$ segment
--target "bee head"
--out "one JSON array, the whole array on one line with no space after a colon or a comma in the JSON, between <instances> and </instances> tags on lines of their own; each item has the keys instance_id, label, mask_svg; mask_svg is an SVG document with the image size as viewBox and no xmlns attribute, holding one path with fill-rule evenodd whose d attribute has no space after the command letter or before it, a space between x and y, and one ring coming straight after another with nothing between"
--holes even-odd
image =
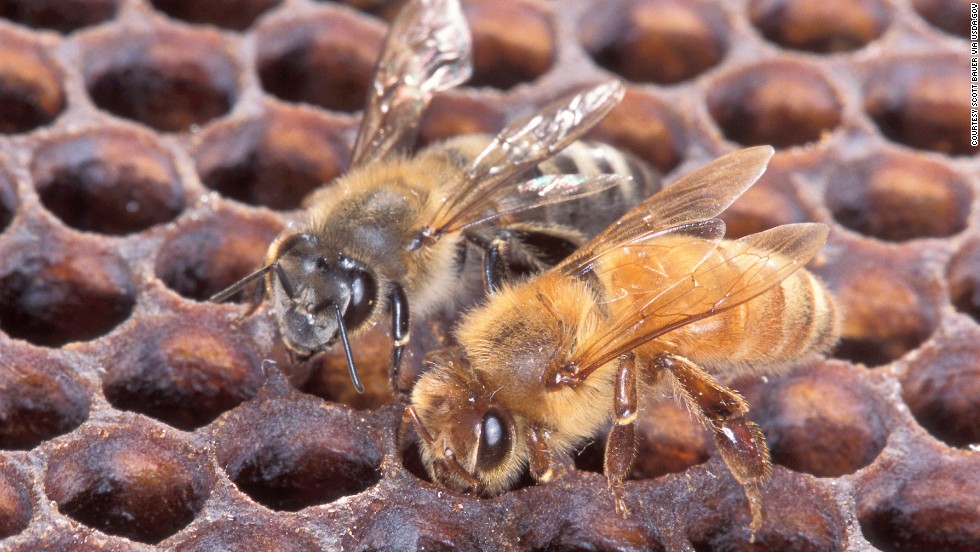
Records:
<instances>
[{"instance_id":1,"label":"bee head","mask_svg":"<svg viewBox=\"0 0 980 552\"><path fill-rule=\"evenodd\" d=\"M323 251L314 235L305 232L287 235L278 242L269 274L269 291L274 303L279 326L285 344L297 357L306 358L331 345L340 337L363 326L375 311L378 301L378 284L371 271L361 263L342 254Z\"/></svg>"},{"instance_id":2,"label":"bee head","mask_svg":"<svg viewBox=\"0 0 980 552\"><path fill-rule=\"evenodd\" d=\"M414 424L419 435L422 460L433 480L453 490L484 495L496 495L508 488L520 476L526 456L526 444L523 438L525 424L521 418L513 415L508 407L493 399L493 391L482 384L477 372L473 371L458 350L446 350L430 354L426 361L430 366L417 383L412 393L412 403L405 413Z\"/></svg>"}]
</instances>

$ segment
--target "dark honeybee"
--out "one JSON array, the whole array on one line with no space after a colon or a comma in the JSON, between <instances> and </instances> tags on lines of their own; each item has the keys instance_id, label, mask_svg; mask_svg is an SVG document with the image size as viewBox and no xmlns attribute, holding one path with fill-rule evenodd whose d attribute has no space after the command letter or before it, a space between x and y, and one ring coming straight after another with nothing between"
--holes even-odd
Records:
<instances>
[{"instance_id":1,"label":"dark honeybee","mask_svg":"<svg viewBox=\"0 0 980 552\"><path fill-rule=\"evenodd\" d=\"M256 290L270 295L283 341L294 356L303 360L339 341L343 344L354 386L361 390L351 356L348 335L372 327L388 313L394 342L392 363L396 367L409 335L409 315L420 316L454 299L460 285L461 253L470 243L487 251L483 269L490 286L510 270L532 272L553 264L583 242L582 233L569 227L510 219L525 210L589 196L619 186L623 192L609 191L626 204L639 198L625 197L628 177L598 174L619 169L652 181L651 172L632 159L603 146L577 145L554 161L554 168L568 167L583 174L555 176L543 162L555 156L603 118L621 99L624 87L613 80L566 97L508 125L497 136L457 139L431 146L411 156L396 153L414 135L421 115L433 94L463 82L471 72L470 35L456 0L417 0L407 4L392 25L378 61L373 86L353 150L350 171L306 200L307 220L300 228L286 230L270 245L263 267L211 298L222 302L262 276L266 282ZM586 150L595 151L596 171L581 171L582 162L574 162Z\"/></svg>"},{"instance_id":2,"label":"dark honeybee","mask_svg":"<svg viewBox=\"0 0 980 552\"><path fill-rule=\"evenodd\" d=\"M788 224L732 241L723 239L726 225L716 217L760 177L774 151L769 147L755 147L721 157L640 204L559 265L525 281L505 285L482 305L465 315L456 331L459 348L429 355L430 368L417 382L403 420L419 433L421 457L432 479L454 490L494 495L510 488L527 466L535 480L547 482L570 453L608 429L604 469L617 511L625 514L624 481L636 454L635 420L642 400L654 400L670 394L681 398L712 433L721 457L750 499L753 532L761 526L761 484L770 472L769 452L760 429L746 417L748 406L739 395L716 381L718 376L737 374L779 374L806 357L826 351L839 338L838 317L833 299L821 282L801 267L821 249L829 230L821 223Z\"/></svg>"}]
</instances>

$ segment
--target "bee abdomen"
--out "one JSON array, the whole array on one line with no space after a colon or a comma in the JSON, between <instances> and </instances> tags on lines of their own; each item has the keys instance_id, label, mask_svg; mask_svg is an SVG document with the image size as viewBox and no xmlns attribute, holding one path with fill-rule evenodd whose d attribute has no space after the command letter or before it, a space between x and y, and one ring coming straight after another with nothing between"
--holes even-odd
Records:
<instances>
[{"instance_id":1,"label":"bee abdomen","mask_svg":"<svg viewBox=\"0 0 980 552\"><path fill-rule=\"evenodd\" d=\"M800 271L793 279L799 281L799 286L806 288L811 309L807 309L806 330L807 337L805 340L807 352L824 352L834 345L839 337L839 325L840 319L832 296L820 280L807 271Z\"/></svg>"},{"instance_id":2,"label":"bee abdomen","mask_svg":"<svg viewBox=\"0 0 980 552\"><path fill-rule=\"evenodd\" d=\"M732 309L677 330L677 336L671 339L677 352L704 366L712 373L745 372L758 374L778 372L811 355L827 351L837 341L839 330L839 317L832 297L821 282L809 272L800 270L761 295Z\"/></svg>"},{"instance_id":3,"label":"bee abdomen","mask_svg":"<svg viewBox=\"0 0 980 552\"><path fill-rule=\"evenodd\" d=\"M533 177L545 174L580 174L586 176L617 174L631 177L633 181L626 181L602 193L576 201L557 204L547 207L545 221L573 226L587 236L595 235L617 219L635 205L660 189L661 185L660 174L648 164L635 156L607 144L588 141L576 141L551 158L539 164Z\"/></svg>"},{"instance_id":4,"label":"bee abdomen","mask_svg":"<svg viewBox=\"0 0 980 552\"><path fill-rule=\"evenodd\" d=\"M632 177L632 181L626 181L602 193L587 198L555 204L527 213L531 219L574 228L586 236L594 236L614 222L628 210L662 188L660 173L638 157L607 144L583 140L574 142L559 153L537 165L526 177L528 179L547 174L580 174L586 176L606 174L619 174ZM451 156L454 163L463 166L477 156L493 140L489 135L475 134L455 137L432 147Z\"/></svg>"},{"instance_id":5,"label":"bee abdomen","mask_svg":"<svg viewBox=\"0 0 980 552\"><path fill-rule=\"evenodd\" d=\"M539 164L537 169L544 174L580 174L584 175L617 174L630 175L636 185L634 189L643 190L652 185L659 189L659 175L654 169L634 155L604 143L581 140L573 143L551 158Z\"/></svg>"},{"instance_id":6,"label":"bee abdomen","mask_svg":"<svg viewBox=\"0 0 980 552\"><path fill-rule=\"evenodd\" d=\"M824 352L836 341L838 334L838 318L833 299L820 281L807 271L801 270L784 280L779 285L743 306L748 312L743 319L744 329L747 334L741 342L740 350L735 351L733 357L748 361L754 360L761 365L780 366L816 353Z\"/></svg>"}]
</instances>

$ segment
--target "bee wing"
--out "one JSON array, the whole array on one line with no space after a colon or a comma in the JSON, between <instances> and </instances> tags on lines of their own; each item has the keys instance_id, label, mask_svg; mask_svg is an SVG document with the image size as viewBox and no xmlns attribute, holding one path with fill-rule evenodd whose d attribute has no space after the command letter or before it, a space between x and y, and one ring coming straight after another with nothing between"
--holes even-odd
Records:
<instances>
[{"instance_id":1,"label":"bee wing","mask_svg":"<svg viewBox=\"0 0 980 552\"><path fill-rule=\"evenodd\" d=\"M481 217L462 222L457 226L449 230L462 230L501 217L518 213L530 209L590 196L619 185L632 181L632 176L617 174L604 174L587 176L575 174L547 174L517 184L508 194L496 201L497 208Z\"/></svg>"},{"instance_id":2,"label":"bee wing","mask_svg":"<svg viewBox=\"0 0 980 552\"><path fill-rule=\"evenodd\" d=\"M718 216L763 175L774 152L772 146L760 146L740 150L720 157L680 179L627 212L621 218L583 246L578 253L566 259L560 266L567 272L579 272L607 249L614 249L636 237L660 230Z\"/></svg>"},{"instance_id":3,"label":"bee wing","mask_svg":"<svg viewBox=\"0 0 980 552\"><path fill-rule=\"evenodd\" d=\"M471 58L471 37L457 0L413 0L404 6L391 26L379 57L362 121L352 154L352 166L364 165L383 157L416 130L422 113L435 93L455 86L468 79L472 71Z\"/></svg>"},{"instance_id":4,"label":"bee wing","mask_svg":"<svg viewBox=\"0 0 980 552\"><path fill-rule=\"evenodd\" d=\"M625 262L610 255L597 259L593 269L612 284L607 301L624 301L611 309L614 313L607 332L580 346L570 360L577 368L578 377L585 377L600 366L647 342L684 325L709 317L746 302L775 286L801 267L819 251L828 236L828 227L819 223L799 223L779 226L714 248L705 255L706 247L698 242L700 238L672 233L660 233L638 243L666 256L648 262L640 257L641 247L630 246L629 261Z\"/></svg>"},{"instance_id":5,"label":"bee wing","mask_svg":"<svg viewBox=\"0 0 980 552\"><path fill-rule=\"evenodd\" d=\"M617 81L609 81L560 99L532 114L512 122L497 135L488 147L466 167L462 183L448 195L427 227L432 234L461 230L506 214L596 193L616 184L618 180L607 178L574 178L554 179L547 177L527 183L517 178L538 163L552 156L582 136L618 104L624 93L623 85Z\"/></svg>"}]
</instances>

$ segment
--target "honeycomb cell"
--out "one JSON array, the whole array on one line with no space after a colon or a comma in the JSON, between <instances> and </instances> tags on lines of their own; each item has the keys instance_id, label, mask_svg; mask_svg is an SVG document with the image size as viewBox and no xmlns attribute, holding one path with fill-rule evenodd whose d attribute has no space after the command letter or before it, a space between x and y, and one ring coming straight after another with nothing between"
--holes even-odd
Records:
<instances>
[{"instance_id":1,"label":"honeycomb cell","mask_svg":"<svg viewBox=\"0 0 980 552\"><path fill-rule=\"evenodd\" d=\"M361 109L366 100L376 59L382 44L384 29L374 21L345 11L331 9L298 19L269 21L258 26L256 63L262 87L274 96L289 102L305 102L336 111L351 112Z\"/></svg>"},{"instance_id":2,"label":"honeycomb cell","mask_svg":"<svg viewBox=\"0 0 980 552\"><path fill-rule=\"evenodd\" d=\"M63 87L64 76L42 46L10 30L0 29L0 134L24 133L52 123L66 107L66 99Z\"/></svg>"},{"instance_id":3,"label":"honeycomb cell","mask_svg":"<svg viewBox=\"0 0 980 552\"><path fill-rule=\"evenodd\" d=\"M845 551L845 527L841 514L832 497L812 480L776 467L772 476L763 487L763 524L750 545L748 507L744 495L732 478L726 477L719 482L725 487L720 488L717 479L708 479L697 491L701 496L712 497L695 506L687 513L687 534L696 552L716 552L736 550L747 550L773 552Z\"/></svg>"},{"instance_id":4,"label":"honeycomb cell","mask_svg":"<svg viewBox=\"0 0 980 552\"><path fill-rule=\"evenodd\" d=\"M795 177L799 171L799 166L793 159L777 155L770 161L769 166L761 178L732 204L720 217L726 224L726 238L735 239L785 224L807 222L811 220L795 186Z\"/></svg>"},{"instance_id":5,"label":"honeycomb cell","mask_svg":"<svg viewBox=\"0 0 980 552\"><path fill-rule=\"evenodd\" d=\"M33 513L32 498L29 491L29 486L21 475L4 458L0 457L0 539L18 534L26 528L32 517Z\"/></svg>"},{"instance_id":6,"label":"honeycomb cell","mask_svg":"<svg viewBox=\"0 0 980 552\"><path fill-rule=\"evenodd\" d=\"M973 155L977 149L970 145L969 93L956 94L949 91L970 89L969 74L969 60L964 57L932 56L921 58L893 60L870 67L866 72L863 102L864 108L882 134L890 140L913 148L955 155Z\"/></svg>"},{"instance_id":7,"label":"honeycomb cell","mask_svg":"<svg viewBox=\"0 0 980 552\"><path fill-rule=\"evenodd\" d=\"M261 266L267 249L282 228L281 222L272 216L231 214L225 211L218 211L183 225L169 236L158 252L154 272L168 287L184 297L199 301L203 301L249 274ZM248 292L236 295L232 300L245 301L252 299L250 293L255 287L249 286Z\"/></svg>"},{"instance_id":8,"label":"honeycomb cell","mask_svg":"<svg viewBox=\"0 0 980 552\"><path fill-rule=\"evenodd\" d=\"M301 391L360 410L374 409L391 402L394 397L407 400L420 374L427 369L424 359L431 352L454 343L450 335L455 318L451 313L437 312L413 323L411 339L404 348L395 381L391 381L391 362L392 339L387 324L379 324L368 330L351 337L352 356L365 392L360 393L353 387L343 348L338 344L327 349L306 364L314 370L311 376L302 386ZM470 304L464 300L463 305Z\"/></svg>"},{"instance_id":9,"label":"honeycomb cell","mask_svg":"<svg viewBox=\"0 0 980 552\"><path fill-rule=\"evenodd\" d=\"M343 134L349 129L338 121L297 109L283 108L272 110L259 119L214 126L200 137L194 154L198 172L204 184L225 196L245 203L277 209L296 209L309 193L335 178L347 168L350 149Z\"/></svg>"},{"instance_id":10,"label":"honeycomb cell","mask_svg":"<svg viewBox=\"0 0 980 552\"><path fill-rule=\"evenodd\" d=\"M604 479L594 478L602 483L574 490L562 485L560 481L529 489L507 496L507 511L513 512L514 518L512 522L520 537L520 549L538 551L561 550L611 550L662 551L667 549L657 531L646 524L642 504L636 506L641 511L632 511L631 516L621 517L615 514L609 492ZM630 499L636 497L627 487L627 505L636 504Z\"/></svg>"},{"instance_id":11,"label":"honeycomb cell","mask_svg":"<svg viewBox=\"0 0 980 552\"><path fill-rule=\"evenodd\" d=\"M779 148L787 148L817 141L837 127L842 121L842 105L836 91L821 73L808 65L783 61L772 61L749 66L724 76L712 85L707 95L707 103L710 114L728 139L747 146L769 144Z\"/></svg>"},{"instance_id":12,"label":"honeycomb cell","mask_svg":"<svg viewBox=\"0 0 980 552\"><path fill-rule=\"evenodd\" d=\"M434 500L433 492L415 493L408 491L417 499L425 500L425 513L420 516L419 502L412 503L394 496L383 503L375 502L369 510L370 514L344 535L341 541L341 550L429 550L440 551L463 550L486 550L494 546L503 547L505 542L514 542L505 528L493 536L493 545L487 541L481 541L481 534L490 523L486 512L477 508L454 508L448 500Z\"/></svg>"},{"instance_id":13,"label":"honeycomb cell","mask_svg":"<svg viewBox=\"0 0 980 552\"><path fill-rule=\"evenodd\" d=\"M959 311L971 316L975 321L980 322L980 242L974 239L968 242L955 253L948 267L946 276L953 305Z\"/></svg>"},{"instance_id":14,"label":"honeycomb cell","mask_svg":"<svg viewBox=\"0 0 980 552\"><path fill-rule=\"evenodd\" d=\"M224 0L205 2L198 2L190 0L150 0L154 8L172 17L192 23L209 24L224 28L236 30L244 30L251 26L256 19L267 11L281 4L282 0Z\"/></svg>"},{"instance_id":15,"label":"honeycomb cell","mask_svg":"<svg viewBox=\"0 0 980 552\"><path fill-rule=\"evenodd\" d=\"M42 203L65 223L79 230L115 235L137 232L174 219L184 208L184 197L179 176L168 155L148 136L130 131L101 129L46 141L36 150L31 167L31 173Z\"/></svg>"},{"instance_id":16,"label":"honeycomb cell","mask_svg":"<svg viewBox=\"0 0 980 552\"><path fill-rule=\"evenodd\" d=\"M874 367L889 363L919 347L934 330L938 322L939 288L934 276L917 268L915 264L895 251L866 244L848 243L845 250L831 236L831 246L824 249L828 264L815 265L810 268L827 283L836 297L842 319L842 339L832 353L834 357Z\"/></svg>"},{"instance_id":17,"label":"honeycomb cell","mask_svg":"<svg viewBox=\"0 0 980 552\"><path fill-rule=\"evenodd\" d=\"M361 410L365 410L378 407L391 401L393 396L389 383L389 375L392 340L387 328L380 324L368 332L359 334L351 340L352 356L365 392L360 394L352 385L345 354L341 346L331 347L309 362L315 365L313 375L301 389L305 392ZM420 332L413 332L412 341L417 337ZM402 369L406 363L404 357ZM410 340L409 347L413 346Z\"/></svg>"},{"instance_id":18,"label":"honeycomb cell","mask_svg":"<svg viewBox=\"0 0 980 552\"><path fill-rule=\"evenodd\" d=\"M118 8L118 0L0 0L0 17L34 28L49 29L64 33L69 33L78 29L110 20L116 15Z\"/></svg>"},{"instance_id":19,"label":"honeycomb cell","mask_svg":"<svg viewBox=\"0 0 980 552\"><path fill-rule=\"evenodd\" d=\"M106 373L103 378L103 390L108 401L116 408L139 412L181 429L192 430L211 422L219 415L255 395L264 378L257 360L228 335L228 328L221 326L222 321L206 319L196 312L187 312L137 328L128 334L125 345L115 348L117 353L105 361Z\"/></svg>"},{"instance_id":20,"label":"honeycomb cell","mask_svg":"<svg viewBox=\"0 0 980 552\"><path fill-rule=\"evenodd\" d=\"M18 205L18 200L14 183L9 174L0 169L0 234L9 226L16 213Z\"/></svg>"},{"instance_id":21,"label":"honeycomb cell","mask_svg":"<svg viewBox=\"0 0 980 552\"><path fill-rule=\"evenodd\" d=\"M227 54L228 44L217 34L198 31L160 29L155 32L117 32L86 37L82 70L88 91L96 106L117 116L133 120L165 132L181 132L206 123L227 113L238 95L239 69Z\"/></svg>"},{"instance_id":22,"label":"honeycomb cell","mask_svg":"<svg viewBox=\"0 0 980 552\"><path fill-rule=\"evenodd\" d=\"M912 5L918 14L936 28L951 34L964 38L970 38L970 2L966 0L912 0Z\"/></svg>"},{"instance_id":23,"label":"honeycomb cell","mask_svg":"<svg viewBox=\"0 0 980 552\"><path fill-rule=\"evenodd\" d=\"M966 227L972 196L969 184L945 165L918 154L898 153L877 153L856 162L839 165L827 180L826 202L837 222L860 233L887 241L900 242L920 238L948 237L958 233Z\"/></svg>"},{"instance_id":24,"label":"honeycomb cell","mask_svg":"<svg viewBox=\"0 0 980 552\"><path fill-rule=\"evenodd\" d=\"M890 470L856 489L858 521L865 538L877 548L885 551L928 552L941 550L945 552L966 552L980 549L980 518L977 514L977 498L980 494L980 463L976 456L946 457L926 453L928 457L916 456L919 460L902 469Z\"/></svg>"},{"instance_id":25,"label":"honeycomb cell","mask_svg":"<svg viewBox=\"0 0 980 552\"><path fill-rule=\"evenodd\" d=\"M977 422L980 417L980 365L975 361L980 355L980 330L974 325L966 323L957 323L953 327L940 330L937 338L924 347L920 355L913 359L902 379L902 397L919 424L937 438L952 446L963 447L980 443L980 426Z\"/></svg>"},{"instance_id":26,"label":"honeycomb cell","mask_svg":"<svg viewBox=\"0 0 980 552\"><path fill-rule=\"evenodd\" d=\"M28 538L18 538L4 550L11 552L61 551L80 552L104 552L108 550L115 552L144 552L147 548L130 540L118 537L109 537L103 533L74 524L70 530L37 531Z\"/></svg>"},{"instance_id":27,"label":"honeycomb cell","mask_svg":"<svg viewBox=\"0 0 980 552\"><path fill-rule=\"evenodd\" d=\"M823 477L835 477L852 473L870 464L884 448L888 433L874 397L854 371L845 364L827 362L798 369L786 377L776 378L766 384L755 378L752 385L743 389L751 406L750 417L762 427L771 450L773 462L797 471Z\"/></svg>"},{"instance_id":28,"label":"honeycomb cell","mask_svg":"<svg viewBox=\"0 0 980 552\"><path fill-rule=\"evenodd\" d=\"M0 449L12 449L29 450L46 440L69 432L86 420L89 413L88 391L71 376L65 366L41 352L16 345L7 345L0 352Z\"/></svg>"},{"instance_id":29,"label":"honeycomb cell","mask_svg":"<svg viewBox=\"0 0 980 552\"><path fill-rule=\"evenodd\" d=\"M239 489L256 501L274 510L296 511L313 505L330 503L342 497L360 493L380 480L381 454L367 427L342 408L328 406L319 399L302 395L289 395L285 397L251 402L218 421L215 430L218 462Z\"/></svg>"},{"instance_id":30,"label":"honeycomb cell","mask_svg":"<svg viewBox=\"0 0 980 552\"><path fill-rule=\"evenodd\" d=\"M210 552L222 550L233 550L237 552L263 552L274 550L285 552L316 552L322 550L315 540L301 530L291 527L272 518L245 520L240 515L233 520L219 520L210 524L188 530L188 535L171 544L168 548L188 552Z\"/></svg>"},{"instance_id":31,"label":"honeycomb cell","mask_svg":"<svg viewBox=\"0 0 980 552\"><path fill-rule=\"evenodd\" d=\"M578 39L598 64L630 81L646 83L673 84L692 79L718 64L726 54L728 47L728 29L724 14L716 5L700 1L688 2L677 0L618 0L598 3L583 14L579 26Z\"/></svg>"},{"instance_id":32,"label":"honeycomb cell","mask_svg":"<svg viewBox=\"0 0 980 552\"><path fill-rule=\"evenodd\" d=\"M62 513L87 526L142 542L155 543L175 533L193 520L201 509L210 492L211 483L210 476L202 466L202 458L183 443L160 432L158 428L147 424L133 424L123 427L97 430L92 428L85 432L85 437L54 451L49 460L44 482L46 492Z\"/></svg>"},{"instance_id":33,"label":"honeycomb cell","mask_svg":"<svg viewBox=\"0 0 980 552\"><path fill-rule=\"evenodd\" d=\"M436 485L427 472L424 463L421 458L421 453L419 440L413 429L407 436L402 437L398 444L400 457L402 464L406 471L419 480L431 484Z\"/></svg>"},{"instance_id":34,"label":"honeycomb cell","mask_svg":"<svg viewBox=\"0 0 980 552\"><path fill-rule=\"evenodd\" d=\"M7 240L0 249L0 259L4 260L0 268L0 328L9 335L41 346L58 347L70 342L91 340L106 334L129 317L136 302L136 293L132 278L124 262L113 253L86 239L57 241L43 230L36 235L14 240Z\"/></svg>"},{"instance_id":35,"label":"honeycomb cell","mask_svg":"<svg viewBox=\"0 0 980 552\"><path fill-rule=\"evenodd\" d=\"M633 153L663 173L671 172L683 159L683 155L688 143L688 130L678 116L661 101L655 97L636 89L628 88L621 103L589 133L589 138L613 144L627 152Z\"/></svg>"},{"instance_id":36,"label":"honeycomb cell","mask_svg":"<svg viewBox=\"0 0 980 552\"><path fill-rule=\"evenodd\" d=\"M421 145L425 145L462 135L473 134L486 134L493 135L503 127L507 119L504 111L499 105L482 96L465 95L449 92L434 97L422 117L417 142Z\"/></svg>"},{"instance_id":37,"label":"honeycomb cell","mask_svg":"<svg viewBox=\"0 0 980 552\"><path fill-rule=\"evenodd\" d=\"M490 3L474 1L464 3L463 7L473 40L473 74L467 85L478 87L487 86L503 90L507 90L521 83L533 81L551 68L555 54L555 37L551 14L544 11L542 5L516 0Z\"/></svg>"},{"instance_id":38,"label":"honeycomb cell","mask_svg":"<svg viewBox=\"0 0 980 552\"><path fill-rule=\"evenodd\" d=\"M882 0L831 0L823 2L808 2L801 0L753 0L749 7L749 15L753 23L767 39L783 47L818 53L828 53L857 50L876 39L887 29L891 19L888 7Z\"/></svg>"}]
</instances>

